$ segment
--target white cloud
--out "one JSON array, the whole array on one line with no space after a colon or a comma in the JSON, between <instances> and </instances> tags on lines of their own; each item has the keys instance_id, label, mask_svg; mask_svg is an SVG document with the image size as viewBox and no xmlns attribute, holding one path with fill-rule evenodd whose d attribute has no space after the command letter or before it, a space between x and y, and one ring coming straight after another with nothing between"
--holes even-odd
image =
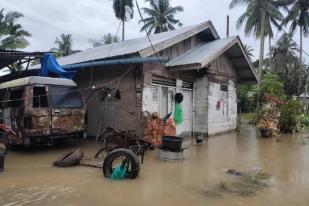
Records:
<instances>
[{"instance_id":1,"label":"white cloud","mask_svg":"<svg viewBox=\"0 0 309 206\"><path fill-rule=\"evenodd\" d=\"M4 8L8 11L20 11L26 16L20 20L25 29L32 33L32 37L29 40L32 45L26 49L30 51L47 51L54 47L54 39L62 33L72 33L74 40L74 49L85 49L91 46L88 41L90 38L94 38L106 33L111 33L115 34L120 21L115 18L112 7L112 1L108 0L51 0L1 0L0 4L0 8ZM252 37L245 37L242 30L237 31L235 28L236 20L244 10L241 6L230 11L228 7L230 0L171 0L172 6L181 5L185 8L184 12L176 15L186 26L196 24L208 20L212 21L221 37L225 37L226 31L226 15L230 14L230 35L239 35L245 44L251 45L255 50L256 57L258 56L259 42ZM126 39L129 39L145 35L145 33L139 33L141 24L138 24L139 16L135 6L135 12L134 17L131 21L126 23ZM309 51L308 37L304 41L304 50ZM148 6L143 0L138 0L140 7ZM266 42L265 54L268 54L268 43ZM298 35L295 35L295 40L298 41ZM118 34L121 35L121 29ZM306 61L309 62L309 56Z\"/></svg>"}]
</instances>

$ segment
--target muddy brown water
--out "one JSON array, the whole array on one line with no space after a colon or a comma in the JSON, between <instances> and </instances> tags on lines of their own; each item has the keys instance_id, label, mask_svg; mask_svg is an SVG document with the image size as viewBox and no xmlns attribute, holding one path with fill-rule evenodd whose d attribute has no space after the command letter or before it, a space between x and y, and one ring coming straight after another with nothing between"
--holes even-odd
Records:
<instances>
[{"instance_id":1,"label":"muddy brown water","mask_svg":"<svg viewBox=\"0 0 309 206\"><path fill-rule=\"evenodd\" d=\"M177 162L167 162L156 159L155 152L147 152L140 174L137 180L112 181L104 178L101 169L82 167L64 168L52 168L51 163L64 152L79 145L89 158L93 156L98 147L93 141L82 142L76 145L68 143L52 147L30 151L10 151L6 159L5 172L0 175L0 206L25 205L128 205L177 205L181 206L196 205L230 206L243 205L258 206L262 205L283 206L309 205L309 145L304 140L306 133L290 135L281 135L281 141L277 142L275 138L271 139L261 139L254 127L246 126L239 132L220 135L209 139L208 143L201 146L191 145L189 149L185 150L185 160ZM231 168L245 170L257 168L272 174L270 186L261 191L257 192L256 196L250 197L243 197L231 194L225 194L220 197L208 197L202 191L223 180L234 178L224 173L224 171Z\"/></svg>"}]
</instances>

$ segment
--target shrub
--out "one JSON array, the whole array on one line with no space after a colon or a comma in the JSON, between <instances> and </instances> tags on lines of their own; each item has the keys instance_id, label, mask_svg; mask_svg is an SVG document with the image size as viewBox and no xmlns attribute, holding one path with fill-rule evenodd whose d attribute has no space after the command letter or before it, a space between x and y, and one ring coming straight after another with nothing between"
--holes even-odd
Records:
<instances>
[{"instance_id":1,"label":"shrub","mask_svg":"<svg viewBox=\"0 0 309 206\"><path fill-rule=\"evenodd\" d=\"M304 115L302 118L302 123L305 127L309 127L309 115Z\"/></svg>"},{"instance_id":2,"label":"shrub","mask_svg":"<svg viewBox=\"0 0 309 206\"><path fill-rule=\"evenodd\" d=\"M288 133L289 132L298 131L299 126L301 119L301 108L300 104L296 101L290 100L292 101L288 101L282 108L280 118L280 127L281 131Z\"/></svg>"}]
</instances>

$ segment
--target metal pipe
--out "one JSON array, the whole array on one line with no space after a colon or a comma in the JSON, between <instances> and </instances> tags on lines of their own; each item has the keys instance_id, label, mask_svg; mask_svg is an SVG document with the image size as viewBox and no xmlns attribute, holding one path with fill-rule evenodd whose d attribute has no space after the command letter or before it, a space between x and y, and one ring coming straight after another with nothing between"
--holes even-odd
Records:
<instances>
[{"instance_id":1,"label":"metal pipe","mask_svg":"<svg viewBox=\"0 0 309 206\"><path fill-rule=\"evenodd\" d=\"M73 70L75 70L79 68L89 67L93 67L109 65L126 64L146 63L150 63L155 62L164 63L168 61L170 59L167 57L144 57L146 58L138 57L135 57L131 58L124 59L108 60L98 61L90 62L80 63L68 65L61 66L64 67L62 68L68 71Z\"/></svg>"}]
</instances>

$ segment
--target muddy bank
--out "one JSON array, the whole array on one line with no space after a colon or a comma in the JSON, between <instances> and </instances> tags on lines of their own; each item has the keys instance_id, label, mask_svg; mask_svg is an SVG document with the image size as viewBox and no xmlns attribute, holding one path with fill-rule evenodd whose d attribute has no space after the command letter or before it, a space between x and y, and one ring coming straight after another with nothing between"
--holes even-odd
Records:
<instances>
[{"instance_id":1,"label":"muddy bank","mask_svg":"<svg viewBox=\"0 0 309 206\"><path fill-rule=\"evenodd\" d=\"M166 162L157 160L154 152L147 153L138 179L114 182L104 178L101 170L93 168L82 167L66 168L52 168L52 162L64 152L75 147L81 147L88 157L92 157L99 147L92 141L75 144L67 144L43 150L39 149L32 151L10 151L6 160L6 171L0 175L0 205L116 205L212 205L216 206L231 205L248 205L252 206L269 205L275 206L302 205L309 205L309 198L307 194L309 187L309 145L303 143L303 134L281 135L281 141L277 142L275 138L271 139L262 139L257 137L258 133L253 127L246 127L239 133L232 133L210 138L207 144L200 146L191 145L189 149L185 151L185 160L178 162ZM215 198L205 196L200 190L209 185L215 185L221 181L227 182L234 181L236 177L224 173L231 168L235 168L240 170L261 169L272 175L271 186L257 192L254 197L250 196L238 196L234 194L228 194Z\"/></svg>"}]
</instances>

